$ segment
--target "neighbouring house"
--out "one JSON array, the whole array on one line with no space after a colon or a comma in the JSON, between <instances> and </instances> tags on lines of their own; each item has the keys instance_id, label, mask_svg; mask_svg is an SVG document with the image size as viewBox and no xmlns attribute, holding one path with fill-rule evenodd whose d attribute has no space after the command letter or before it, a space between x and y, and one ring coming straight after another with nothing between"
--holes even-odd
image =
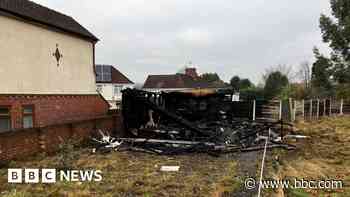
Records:
<instances>
[{"instance_id":1,"label":"neighbouring house","mask_svg":"<svg viewBox=\"0 0 350 197\"><path fill-rule=\"evenodd\" d=\"M71 17L27 0L0 0L0 60L0 132L24 128L48 126L49 125L99 117L106 115L109 109L109 105L96 91L94 66L95 62L95 45L99 39Z\"/></svg>"},{"instance_id":2,"label":"neighbouring house","mask_svg":"<svg viewBox=\"0 0 350 197\"><path fill-rule=\"evenodd\" d=\"M197 72L195 68L186 68L185 73L181 74L180 73L176 74L166 75L149 75L144 84L143 90L153 92L166 92L181 91L208 90L212 90L225 89L228 87L222 82L216 82L210 83L201 81Z\"/></svg>"},{"instance_id":3,"label":"neighbouring house","mask_svg":"<svg viewBox=\"0 0 350 197\"><path fill-rule=\"evenodd\" d=\"M134 87L134 83L112 65L96 65L96 72L97 76L96 81L97 90L110 104L112 108L116 108L119 103L121 102L122 96L122 90L123 90L127 88L132 88Z\"/></svg>"}]
</instances>

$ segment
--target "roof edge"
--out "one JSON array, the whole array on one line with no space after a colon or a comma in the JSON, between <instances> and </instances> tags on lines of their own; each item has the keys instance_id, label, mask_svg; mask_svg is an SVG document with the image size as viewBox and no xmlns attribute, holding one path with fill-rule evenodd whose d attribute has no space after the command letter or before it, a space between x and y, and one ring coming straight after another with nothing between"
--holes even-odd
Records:
<instances>
[{"instance_id":1,"label":"roof edge","mask_svg":"<svg viewBox=\"0 0 350 197\"><path fill-rule=\"evenodd\" d=\"M65 28L59 27L59 26L44 22L31 17L27 16L14 12L1 8L0 7L0 11L22 19L25 20L30 21L49 27L68 33L72 34L78 37L91 41L96 43L101 40L98 38L79 23L72 17L67 15L62 14L63 15L69 17L81 26L92 35L92 37L80 34L76 32L69 30ZM61 13L58 12L56 11L54 12L61 14ZM46 8L52 10L52 9L45 7ZM38 4L41 6L43 5ZM1 12L0 14L1 16Z\"/></svg>"}]
</instances>

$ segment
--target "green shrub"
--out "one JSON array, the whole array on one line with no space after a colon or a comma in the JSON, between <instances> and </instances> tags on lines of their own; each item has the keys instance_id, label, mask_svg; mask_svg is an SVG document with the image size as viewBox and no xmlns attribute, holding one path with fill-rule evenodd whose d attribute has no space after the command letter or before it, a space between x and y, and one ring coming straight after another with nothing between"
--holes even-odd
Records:
<instances>
[{"instance_id":1,"label":"green shrub","mask_svg":"<svg viewBox=\"0 0 350 197\"><path fill-rule=\"evenodd\" d=\"M59 145L58 158L58 164L57 168L61 170L66 170L70 169L74 166L74 162L77 157L78 159L78 154L75 150L76 143L72 140L67 140Z\"/></svg>"}]
</instances>

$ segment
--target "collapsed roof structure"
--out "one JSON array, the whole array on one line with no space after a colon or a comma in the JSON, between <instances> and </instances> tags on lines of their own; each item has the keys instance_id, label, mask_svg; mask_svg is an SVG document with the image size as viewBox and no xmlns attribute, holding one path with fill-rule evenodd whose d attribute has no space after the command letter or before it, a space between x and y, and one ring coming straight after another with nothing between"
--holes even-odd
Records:
<instances>
[{"instance_id":1,"label":"collapsed roof structure","mask_svg":"<svg viewBox=\"0 0 350 197\"><path fill-rule=\"evenodd\" d=\"M169 155L193 152L203 152L216 155L222 153L227 153L241 151L251 151L263 149L262 143L268 140L268 148L283 148L288 150L295 149L295 146L282 142L292 130L293 125L281 121L271 122L260 122L234 117L232 101L233 91L228 90L211 92L169 92L155 93L132 89L127 89L123 91L122 108L123 119L125 128L128 132L126 138L114 138L110 141L99 141L102 147L115 148L119 150L130 150Z\"/></svg>"}]
</instances>

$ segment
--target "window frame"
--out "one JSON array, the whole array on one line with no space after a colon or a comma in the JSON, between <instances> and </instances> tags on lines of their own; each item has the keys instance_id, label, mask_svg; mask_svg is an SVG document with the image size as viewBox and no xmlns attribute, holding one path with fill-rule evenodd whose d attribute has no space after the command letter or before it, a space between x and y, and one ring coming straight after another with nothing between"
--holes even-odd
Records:
<instances>
[{"instance_id":1,"label":"window frame","mask_svg":"<svg viewBox=\"0 0 350 197\"><path fill-rule=\"evenodd\" d=\"M9 120L9 129L4 131L0 131L0 133L7 132L11 131L13 128L12 121L11 108L13 108L9 105L0 105L0 110L1 108L6 109L8 110L8 114L7 116L0 113L0 119L3 117L7 117Z\"/></svg>"},{"instance_id":2,"label":"window frame","mask_svg":"<svg viewBox=\"0 0 350 197\"><path fill-rule=\"evenodd\" d=\"M116 97L121 96L122 95L121 91L123 90L123 85L113 85L113 96ZM118 94L117 92L116 94L116 88L120 88L117 90L119 90Z\"/></svg>"},{"instance_id":3,"label":"window frame","mask_svg":"<svg viewBox=\"0 0 350 197\"><path fill-rule=\"evenodd\" d=\"M35 128L36 124L35 123L35 106L33 105L22 105L22 128L28 129L31 128ZM26 128L24 126L24 118L27 117L30 116L32 117L32 127ZM29 106L32 110L32 112L30 113L25 113L25 108L28 108Z\"/></svg>"}]
</instances>

